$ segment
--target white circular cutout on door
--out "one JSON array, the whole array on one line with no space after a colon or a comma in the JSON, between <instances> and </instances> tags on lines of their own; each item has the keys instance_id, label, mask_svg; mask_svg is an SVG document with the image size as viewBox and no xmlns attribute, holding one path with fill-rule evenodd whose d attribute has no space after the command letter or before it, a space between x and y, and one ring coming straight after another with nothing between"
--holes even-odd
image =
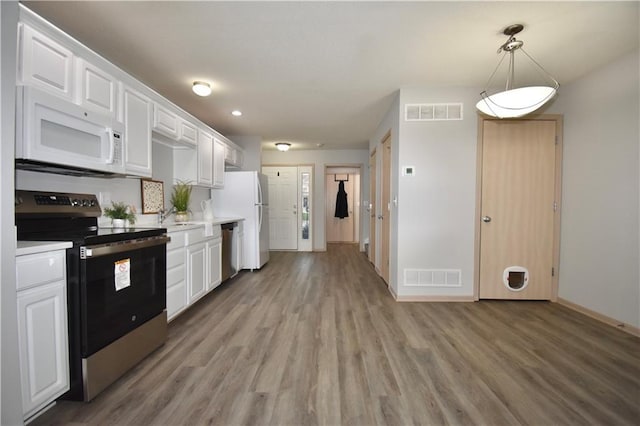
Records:
<instances>
[{"instance_id":1,"label":"white circular cutout on door","mask_svg":"<svg viewBox=\"0 0 640 426\"><path fill-rule=\"evenodd\" d=\"M503 273L503 282L506 288L511 291L521 291L525 289L528 285L529 281L529 272L527 268L520 266L510 266L505 269Z\"/></svg>"}]
</instances>

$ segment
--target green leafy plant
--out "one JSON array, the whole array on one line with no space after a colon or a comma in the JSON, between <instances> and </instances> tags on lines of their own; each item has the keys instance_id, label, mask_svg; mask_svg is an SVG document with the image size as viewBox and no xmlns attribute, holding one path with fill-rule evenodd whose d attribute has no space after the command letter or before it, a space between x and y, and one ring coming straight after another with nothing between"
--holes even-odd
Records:
<instances>
[{"instance_id":1,"label":"green leafy plant","mask_svg":"<svg viewBox=\"0 0 640 426\"><path fill-rule=\"evenodd\" d=\"M179 181L173 186L173 190L170 201L172 205L176 212L187 212L188 210L190 198L192 191L192 186L189 182Z\"/></svg>"},{"instance_id":2,"label":"green leafy plant","mask_svg":"<svg viewBox=\"0 0 640 426\"><path fill-rule=\"evenodd\" d=\"M136 220L135 208L131 206L127 205L123 202L112 202L112 206L104 208L103 212L105 216L114 219L123 219L128 220L132 224L134 224Z\"/></svg>"}]
</instances>

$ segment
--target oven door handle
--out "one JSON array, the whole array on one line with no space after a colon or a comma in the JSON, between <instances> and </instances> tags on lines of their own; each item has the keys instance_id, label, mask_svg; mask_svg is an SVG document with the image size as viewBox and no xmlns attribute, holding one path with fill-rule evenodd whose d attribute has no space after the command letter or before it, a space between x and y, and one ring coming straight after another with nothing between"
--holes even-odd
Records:
<instances>
[{"instance_id":1,"label":"oven door handle","mask_svg":"<svg viewBox=\"0 0 640 426\"><path fill-rule=\"evenodd\" d=\"M164 245L171 241L170 237L164 235L162 236L158 236L120 242L89 246L80 246L80 258L82 259L93 258L141 249L155 246Z\"/></svg>"}]
</instances>

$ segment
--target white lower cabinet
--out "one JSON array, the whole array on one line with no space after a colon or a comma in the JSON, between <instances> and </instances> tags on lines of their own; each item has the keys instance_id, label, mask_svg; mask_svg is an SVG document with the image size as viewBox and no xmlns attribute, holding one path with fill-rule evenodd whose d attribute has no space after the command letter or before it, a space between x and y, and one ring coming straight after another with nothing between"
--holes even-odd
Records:
<instances>
[{"instance_id":1,"label":"white lower cabinet","mask_svg":"<svg viewBox=\"0 0 640 426\"><path fill-rule=\"evenodd\" d=\"M65 250L56 251L20 256L16 257L18 330L23 409L24 418L27 419L52 402L69 389L69 370L67 312L67 290L65 262Z\"/></svg>"},{"instance_id":2,"label":"white lower cabinet","mask_svg":"<svg viewBox=\"0 0 640 426\"><path fill-rule=\"evenodd\" d=\"M167 245L167 313L169 322L194 303L221 283L221 225L213 225L212 235L206 235L203 227L168 233L172 241Z\"/></svg>"},{"instance_id":3,"label":"white lower cabinet","mask_svg":"<svg viewBox=\"0 0 640 426\"><path fill-rule=\"evenodd\" d=\"M187 307L188 300L187 293L185 267L185 231L179 232L171 232L167 234L172 240L167 245L167 277L166 281L167 289L167 301L166 299L168 321L170 321Z\"/></svg>"},{"instance_id":4,"label":"white lower cabinet","mask_svg":"<svg viewBox=\"0 0 640 426\"><path fill-rule=\"evenodd\" d=\"M187 246L187 285L189 300L189 304L193 303L200 298L206 293L206 268L207 264L206 249L206 243L199 243Z\"/></svg>"}]
</instances>

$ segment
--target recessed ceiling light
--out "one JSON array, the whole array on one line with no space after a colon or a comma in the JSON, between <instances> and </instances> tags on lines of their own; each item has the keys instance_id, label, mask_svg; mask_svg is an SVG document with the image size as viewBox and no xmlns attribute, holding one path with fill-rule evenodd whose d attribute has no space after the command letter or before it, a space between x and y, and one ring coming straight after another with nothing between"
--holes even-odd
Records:
<instances>
[{"instance_id":1,"label":"recessed ceiling light","mask_svg":"<svg viewBox=\"0 0 640 426\"><path fill-rule=\"evenodd\" d=\"M192 88L193 92L199 96L208 96L211 94L212 90L210 84L205 82L199 81L195 81L193 82L193 86Z\"/></svg>"},{"instance_id":2,"label":"recessed ceiling light","mask_svg":"<svg viewBox=\"0 0 640 426\"><path fill-rule=\"evenodd\" d=\"M275 143L275 145L279 151L280 151L284 152L289 150L291 146L291 144L290 143L282 142L277 142L279 143Z\"/></svg>"},{"instance_id":3,"label":"recessed ceiling light","mask_svg":"<svg viewBox=\"0 0 640 426\"><path fill-rule=\"evenodd\" d=\"M231 112L232 115L237 117L242 116L242 112L238 110L235 110Z\"/></svg>"}]
</instances>

